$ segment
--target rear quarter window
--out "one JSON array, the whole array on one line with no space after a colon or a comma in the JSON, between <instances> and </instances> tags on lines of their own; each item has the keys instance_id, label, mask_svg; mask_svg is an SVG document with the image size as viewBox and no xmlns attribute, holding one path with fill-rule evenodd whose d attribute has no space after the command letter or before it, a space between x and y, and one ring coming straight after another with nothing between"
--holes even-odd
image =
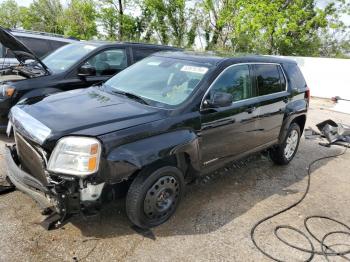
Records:
<instances>
[{"instance_id":1,"label":"rear quarter window","mask_svg":"<svg viewBox=\"0 0 350 262\"><path fill-rule=\"evenodd\" d=\"M300 90L305 89L307 85L302 73L299 68L297 64L288 63L283 65L286 70L290 85L292 90Z\"/></svg>"}]
</instances>

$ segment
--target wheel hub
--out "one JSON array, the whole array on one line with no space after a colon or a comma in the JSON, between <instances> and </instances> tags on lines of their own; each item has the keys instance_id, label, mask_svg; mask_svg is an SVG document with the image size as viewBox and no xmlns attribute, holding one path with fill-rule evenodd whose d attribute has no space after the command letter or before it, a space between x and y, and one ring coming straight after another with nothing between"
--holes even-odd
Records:
<instances>
[{"instance_id":1,"label":"wheel hub","mask_svg":"<svg viewBox=\"0 0 350 262\"><path fill-rule=\"evenodd\" d=\"M146 216L152 219L158 219L165 216L174 208L177 201L179 190L179 184L175 177L171 176L165 176L158 179L151 187L147 192L145 197L144 204L144 212Z\"/></svg>"},{"instance_id":2,"label":"wheel hub","mask_svg":"<svg viewBox=\"0 0 350 262\"><path fill-rule=\"evenodd\" d=\"M292 157L295 152L296 149L298 144L299 136L298 132L296 130L292 130L288 136L286 142L286 144L284 152L286 158L289 159Z\"/></svg>"}]
</instances>

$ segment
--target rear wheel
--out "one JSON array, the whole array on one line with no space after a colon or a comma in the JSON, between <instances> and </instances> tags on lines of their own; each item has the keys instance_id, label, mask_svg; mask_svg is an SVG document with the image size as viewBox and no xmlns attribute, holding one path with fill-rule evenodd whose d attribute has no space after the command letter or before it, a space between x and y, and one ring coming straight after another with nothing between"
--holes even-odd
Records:
<instances>
[{"instance_id":1,"label":"rear wheel","mask_svg":"<svg viewBox=\"0 0 350 262\"><path fill-rule=\"evenodd\" d=\"M281 144L274 148L270 150L270 156L273 162L279 165L285 165L289 163L294 157L297 151L299 145L301 134L299 125L295 123L292 123L289 128L285 139Z\"/></svg>"},{"instance_id":2,"label":"rear wheel","mask_svg":"<svg viewBox=\"0 0 350 262\"><path fill-rule=\"evenodd\" d=\"M168 220L174 213L182 197L184 189L184 180L182 172L178 168L171 166L163 166L154 171L146 170L140 172L131 185L128 192L126 200L126 211L129 218L134 224L142 228L150 228L161 224Z\"/></svg>"}]
</instances>

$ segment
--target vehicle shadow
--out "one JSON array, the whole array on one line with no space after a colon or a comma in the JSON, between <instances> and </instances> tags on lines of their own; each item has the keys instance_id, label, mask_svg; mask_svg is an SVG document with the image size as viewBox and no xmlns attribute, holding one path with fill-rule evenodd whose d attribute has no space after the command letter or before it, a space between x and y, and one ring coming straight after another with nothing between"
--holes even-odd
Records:
<instances>
[{"instance_id":1,"label":"vehicle shadow","mask_svg":"<svg viewBox=\"0 0 350 262\"><path fill-rule=\"evenodd\" d=\"M228 164L227 166L197 181L193 184L187 186L186 193L175 215L166 223L149 231L141 231L141 234L152 239L174 235L185 235L204 234L218 230L235 219L248 211L258 203L265 199L277 194L283 197L294 193L297 200L301 193L293 185L307 177L306 168L311 161L320 157L338 153L343 149L335 147L327 148L319 146L316 142L303 140L298 153L293 161L287 166L276 166L265 156L258 154L238 162ZM115 203L105 206L98 217L90 218L86 220L78 217L72 219L71 223L79 229L83 236L103 239L138 233L133 228L125 213L124 198ZM322 166L333 159L326 159L313 167L313 173ZM281 208L291 203L289 199Z\"/></svg>"}]
</instances>

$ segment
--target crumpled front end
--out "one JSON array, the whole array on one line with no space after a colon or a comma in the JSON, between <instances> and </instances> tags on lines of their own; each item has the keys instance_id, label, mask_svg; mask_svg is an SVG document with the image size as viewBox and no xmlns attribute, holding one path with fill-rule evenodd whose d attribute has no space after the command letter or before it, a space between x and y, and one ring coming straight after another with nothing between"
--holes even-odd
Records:
<instances>
[{"instance_id":1,"label":"crumpled front end","mask_svg":"<svg viewBox=\"0 0 350 262\"><path fill-rule=\"evenodd\" d=\"M8 168L8 177L17 189L25 193L37 202L42 210L44 215L51 215L41 224L47 229L56 228L73 215L82 214L86 210L90 213L94 210L98 210L101 203L101 194L105 183L95 185L86 179L54 174L47 171L47 161L44 150L39 147L34 145L21 135L15 132L15 138L16 144L6 146L6 160Z\"/></svg>"}]
</instances>

